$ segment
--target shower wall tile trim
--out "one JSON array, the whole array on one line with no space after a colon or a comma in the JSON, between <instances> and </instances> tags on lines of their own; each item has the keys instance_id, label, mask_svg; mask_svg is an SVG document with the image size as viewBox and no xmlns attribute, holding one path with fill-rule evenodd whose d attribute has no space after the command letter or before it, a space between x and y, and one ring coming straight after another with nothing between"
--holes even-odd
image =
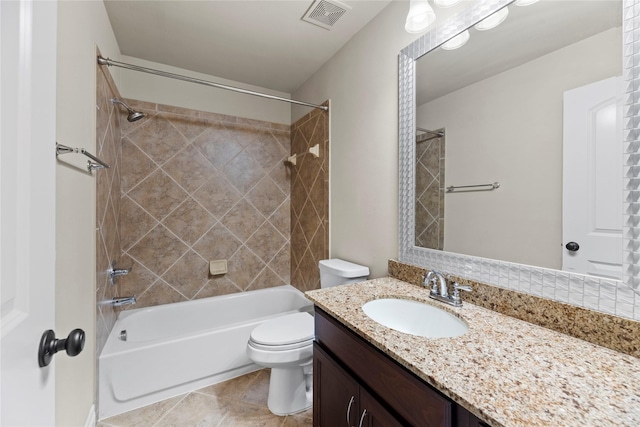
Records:
<instances>
[{"instance_id":1,"label":"shower wall tile trim","mask_svg":"<svg viewBox=\"0 0 640 427\"><path fill-rule=\"evenodd\" d=\"M293 124L291 128L292 140L292 153L307 153L310 147L319 144L321 155L317 158L308 154L298 158L298 164L292 168L291 209L291 277L296 286L304 290L318 289L320 285L318 261L328 258L329 248L329 225L328 221L329 215L329 115L327 111L313 110ZM328 105L327 101L322 105Z\"/></svg>"},{"instance_id":2,"label":"shower wall tile trim","mask_svg":"<svg viewBox=\"0 0 640 427\"><path fill-rule=\"evenodd\" d=\"M117 314L112 305L104 303L117 295L117 287L110 286L106 272L113 260L119 260L121 254L119 226L121 168L122 170L120 124L125 116L114 107L109 99L121 97L107 67L97 67L96 76L96 148L97 156L105 161L112 168L96 170L93 174L96 184L96 320L96 358L100 354L115 323Z\"/></svg>"},{"instance_id":3,"label":"shower wall tile trim","mask_svg":"<svg viewBox=\"0 0 640 427\"><path fill-rule=\"evenodd\" d=\"M290 126L133 100L125 101L148 116L132 124L122 120L122 188L120 232L123 253L120 265L133 267L132 272L121 281L123 295L135 294L139 299L136 308L295 283L290 279L290 193L291 171L284 162L290 151ZM208 260L228 259L228 271L225 275L210 276Z\"/></svg>"}]
</instances>

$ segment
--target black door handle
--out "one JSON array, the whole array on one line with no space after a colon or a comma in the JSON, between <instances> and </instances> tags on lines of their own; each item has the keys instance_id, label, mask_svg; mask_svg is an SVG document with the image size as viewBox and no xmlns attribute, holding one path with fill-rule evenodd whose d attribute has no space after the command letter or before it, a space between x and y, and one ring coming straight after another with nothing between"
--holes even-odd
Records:
<instances>
[{"instance_id":1,"label":"black door handle","mask_svg":"<svg viewBox=\"0 0 640 427\"><path fill-rule=\"evenodd\" d=\"M570 242L565 245L565 247L566 249L573 252L578 251L580 247L578 243L574 242Z\"/></svg>"},{"instance_id":2,"label":"black door handle","mask_svg":"<svg viewBox=\"0 0 640 427\"><path fill-rule=\"evenodd\" d=\"M40 367L44 367L49 365L54 354L64 349L68 355L72 357L77 355L83 350L85 341L85 332L81 329L75 329L71 331L66 339L56 339L55 334L53 330L48 330L44 332L41 338L38 353L38 362Z\"/></svg>"}]
</instances>

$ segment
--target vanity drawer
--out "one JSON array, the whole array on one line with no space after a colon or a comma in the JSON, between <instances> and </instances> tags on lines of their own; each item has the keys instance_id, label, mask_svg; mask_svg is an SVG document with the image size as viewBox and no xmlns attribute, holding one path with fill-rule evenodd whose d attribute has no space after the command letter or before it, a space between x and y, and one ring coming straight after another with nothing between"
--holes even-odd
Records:
<instances>
[{"instance_id":1,"label":"vanity drawer","mask_svg":"<svg viewBox=\"0 0 640 427\"><path fill-rule=\"evenodd\" d=\"M358 377L359 381L375 393L409 423L415 426L452 426L452 402L391 359L358 336L329 315L316 307L315 326L315 338L318 343L342 362L345 367Z\"/></svg>"}]
</instances>

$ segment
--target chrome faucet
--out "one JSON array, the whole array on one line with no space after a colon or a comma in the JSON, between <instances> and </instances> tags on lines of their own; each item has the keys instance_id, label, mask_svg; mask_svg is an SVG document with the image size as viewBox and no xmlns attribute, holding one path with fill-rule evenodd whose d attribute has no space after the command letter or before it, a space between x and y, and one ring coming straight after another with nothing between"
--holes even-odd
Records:
<instances>
[{"instance_id":1,"label":"chrome faucet","mask_svg":"<svg viewBox=\"0 0 640 427\"><path fill-rule=\"evenodd\" d=\"M423 286L428 287L431 283L431 295L434 296L438 295L441 296L446 297L448 296L448 292L446 279L442 273L436 270L431 270L426 274L423 282Z\"/></svg>"},{"instance_id":2,"label":"chrome faucet","mask_svg":"<svg viewBox=\"0 0 640 427\"><path fill-rule=\"evenodd\" d=\"M130 270L132 269L124 269L116 268L116 262L117 261L113 260L111 265L107 271L109 278L110 284L111 286L115 285L116 278L122 276L129 274Z\"/></svg>"},{"instance_id":3,"label":"chrome faucet","mask_svg":"<svg viewBox=\"0 0 640 427\"><path fill-rule=\"evenodd\" d=\"M127 305L132 305L136 303L136 297L134 294L133 296L125 297L116 297L111 300L111 304L115 307L117 307Z\"/></svg>"},{"instance_id":4,"label":"chrome faucet","mask_svg":"<svg viewBox=\"0 0 640 427\"><path fill-rule=\"evenodd\" d=\"M469 286L464 286L460 285L454 281L453 284L453 294L449 297L448 290L447 280L441 272L434 270L430 270L425 276L423 282L423 286L427 287L431 286L430 298L458 307L462 306L462 300L460 296L460 291L462 290L470 292L473 289Z\"/></svg>"}]
</instances>

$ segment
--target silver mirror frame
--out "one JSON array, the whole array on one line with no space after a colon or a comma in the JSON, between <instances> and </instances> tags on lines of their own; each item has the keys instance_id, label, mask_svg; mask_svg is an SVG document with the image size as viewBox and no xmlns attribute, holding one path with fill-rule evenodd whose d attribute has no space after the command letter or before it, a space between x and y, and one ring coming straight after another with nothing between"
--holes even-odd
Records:
<instances>
[{"instance_id":1,"label":"silver mirror frame","mask_svg":"<svg viewBox=\"0 0 640 427\"><path fill-rule=\"evenodd\" d=\"M485 0L475 2L463 11L439 25L402 50L399 55L398 83L399 87L399 261L431 269L436 269L465 278L630 319L640 320L640 0L623 0L622 22L624 99L623 114L624 153L622 153L624 175L623 201L623 281L609 280L585 275L423 248L415 246L415 114L416 60L489 15L510 4L514 0Z\"/></svg>"}]
</instances>

